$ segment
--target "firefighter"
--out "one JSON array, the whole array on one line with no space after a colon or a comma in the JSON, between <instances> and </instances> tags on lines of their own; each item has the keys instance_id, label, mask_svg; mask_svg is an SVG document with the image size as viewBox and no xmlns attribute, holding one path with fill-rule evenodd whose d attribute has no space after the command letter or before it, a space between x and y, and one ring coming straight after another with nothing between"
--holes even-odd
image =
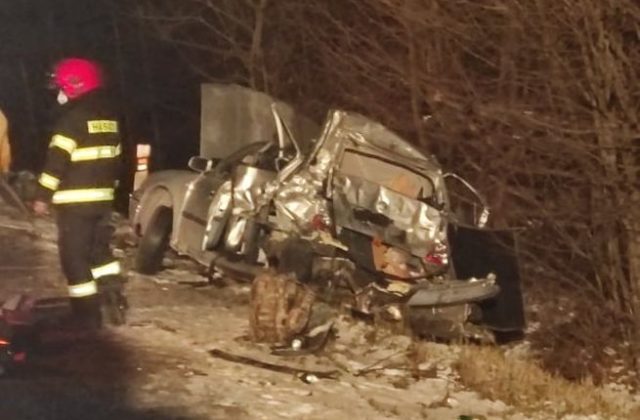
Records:
<instances>
[{"instance_id":1,"label":"firefighter","mask_svg":"<svg viewBox=\"0 0 640 420\"><path fill-rule=\"evenodd\" d=\"M54 68L52 84L58 91L57 101L62 106L61 115L55 123L44 168L40 176L38 198L32 203L35 215L48 215L50 201L55 205L58 230L58 245L62 269L66 277L73 318L84 327L99 328L106 322L112 324L123 324L126 309L120 263L112 256L109 243L112 235L111 214L117 178L121 163L121 133L117 114L103 87L102 71L96 62L80 58L71 58L60 61Z\"/></svg>"}]
</instances>

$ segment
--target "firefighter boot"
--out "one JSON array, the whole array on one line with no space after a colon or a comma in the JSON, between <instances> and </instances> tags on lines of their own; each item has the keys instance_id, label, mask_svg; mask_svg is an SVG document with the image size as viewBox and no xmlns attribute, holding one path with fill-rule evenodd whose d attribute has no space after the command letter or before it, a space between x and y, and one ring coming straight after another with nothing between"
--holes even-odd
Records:
<instances>
[{"instance_id":1,"label":"firefighter boot","mask_svg":"<svg viewBox=\"0 0 640 420\"><path fill-rule=\"evenodd\" d=\"M67 326L73 329L90 330L96 330L102 328L102 314L100 308L100 301L99 296L95 295L79 298L71 298L70 302L71 306L71 318L69 321Z\"/></svg>"},{"instance_id":2,"label":"firefighter boot","mask_svg":"<svg viewBox=\"0 0 640 420\"><path fill-rule=\"evenodd\" d=\"M126 315L128 308L128 303L123 291L124 280L117 276L109 276L100 279L99 286L99 291L101 302L101 307L102 317L105 322L111 325L116 326L124 325L126 322Z\"/></svg>"}]
</instances>

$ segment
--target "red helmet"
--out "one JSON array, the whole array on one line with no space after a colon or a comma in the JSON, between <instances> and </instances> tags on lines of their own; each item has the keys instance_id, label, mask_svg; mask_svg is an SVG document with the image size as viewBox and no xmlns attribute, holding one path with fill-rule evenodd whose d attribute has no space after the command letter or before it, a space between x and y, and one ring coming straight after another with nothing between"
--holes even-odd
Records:
<instances>
[{"instance_id":1,"label":"red helmet","mask_svg":"<svg viewBox=\"0 0 640 420\"><path fill-rule=\"evenodd\" d=\"M75 58L69 58L63 60L56 64L53 74L53 84L59 89L70 99L76 98L102 86L102 76L100 66L96 63L87 59Z\"/></svg>"}]
</instances>

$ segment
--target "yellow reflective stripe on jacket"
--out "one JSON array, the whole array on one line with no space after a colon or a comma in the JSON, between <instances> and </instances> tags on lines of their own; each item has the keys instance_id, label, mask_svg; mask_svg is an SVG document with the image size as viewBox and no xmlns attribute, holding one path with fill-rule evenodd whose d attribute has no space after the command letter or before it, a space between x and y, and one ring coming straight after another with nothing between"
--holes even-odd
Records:
<instances>
[{"instance_id":1,"label":"yellow reflective stripe on jacket","mask_svg":"<svg viewBox=\"0 0 640 420\"><path fill-rule=\"evenodd\" d=\"M61 149L66 151L71 155L77 147L77 142L71 138L58 134L54 134L52 140L49 146L50 148L55 147L61 148Z\"/></svg>"},{"instance_id":2,"label":"yellow reflective stripe on jacket","mask_svg":"<svg viewBox=\"0 0 640 420\"><path fill-rule=\"evenodd\" d=\"M119 133L118 126L118 122L113 120L91 120L87 122L88 133L92 134L107 133Z\"/></svg>"},{"instance_id":3,"label":"yellow reflective stripe on jacket","mask_svg":"<svg viewBox=\"0 0 640 420\"><path fill-rule=\"evenodd\" d=\"M68 285L68 292L70 297L80 298L81 297L85 297L97 294L98 290L96 282L92 280L88 282L75 285Z\"/></svg>"},{"instance_id":4,"label":"yellow reflective stripe on jacket","mask_svg":"<svg viewBox=\"0 0 640 420\"><path fill-rule=\"evenodd\" d=\"M117 275L121 273L121 267L119 261L113 261L113 262L100 266L92 268L91 272L95 280L96 279L106 276L113 275Z\"/></svg>"},{"instance_id":5,"label":"yellow reflective stripe on jacket","mask_svg":"<svg viewBox=\"0 0 640 420\"><path fill-rule=\"evenodd\" d=\"M120 144L116 146L102 146L86 147L75 149L71 155L71 161L84 161L113 158L121 154L121 149Z\"/></svg>"},{"instance_id":6,"label":"yellow reflective stripe on jacket","mask_svg":"<svg viewBox=\"0 0 640 420\"><path fill-rule=\"evenodd\" d=\"M60 183L60 179L46 173L42 173L39 178L39 184L43 186L48 189L55 191L58 187Z\"/></svg>"},{"instance_id":7,"label":"yellow reflective stripe on jacket","mask_svg":"<svg viewBox=\"0 0 640 420\"><path fill-rule=\"evenodd\" d=\"M114 199L114 188L97 188L95 189L83 189L65 190L57 191L53 196L52 202L57 204L80 203L102 201L109 201Z\"/></svg>"}]
</instances>

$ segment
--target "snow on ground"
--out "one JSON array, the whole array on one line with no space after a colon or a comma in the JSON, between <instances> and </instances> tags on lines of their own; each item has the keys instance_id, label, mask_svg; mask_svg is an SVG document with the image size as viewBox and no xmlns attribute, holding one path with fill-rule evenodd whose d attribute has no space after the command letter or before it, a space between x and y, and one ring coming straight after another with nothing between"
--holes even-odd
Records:
<instances>
[{"instance_id":1,"label":"snow on ground","mask_svg":"<svg viewBox=\"0 0 640 420\"><path fill-rule=\"evenodd\" d=\"M0 418L17 419L83 418L180 419L458 419L463 414L485 419L528 419L502 402L486 400L459 385L453 366L460 348L435 343L425 344L427 359L418 366L422 378L414 379L406 368L406 352L412 341L407 336L373 332L371 326L345 319L338 320L338 337L324 355L289 358L270 355L268 349L247 341L249 286L237 283L223 288L205 285L194 264L175 258L173 267L155 276L145 276L129 271L128 296L132 307L128 326L106 330L93 338L60 343L33 356L31 364L15 377L0 379ZM17 229L29 226L19 221L4 208L0 213L0 241L3 251L0 257L0 299L17 292L26 292L39 298L64 294L64 280L58 268L55 228L50 220L38 220L36 224L37 238ZM342 373L338 379L322 379L309 384L295 376L216 359L207 352L214 348L274 363L317 369L340 369ZM381 369L359 377L356 372L380 362ZM118 251L127 266L131 265L132 249Z\"/></svg>"}]
</instances>

